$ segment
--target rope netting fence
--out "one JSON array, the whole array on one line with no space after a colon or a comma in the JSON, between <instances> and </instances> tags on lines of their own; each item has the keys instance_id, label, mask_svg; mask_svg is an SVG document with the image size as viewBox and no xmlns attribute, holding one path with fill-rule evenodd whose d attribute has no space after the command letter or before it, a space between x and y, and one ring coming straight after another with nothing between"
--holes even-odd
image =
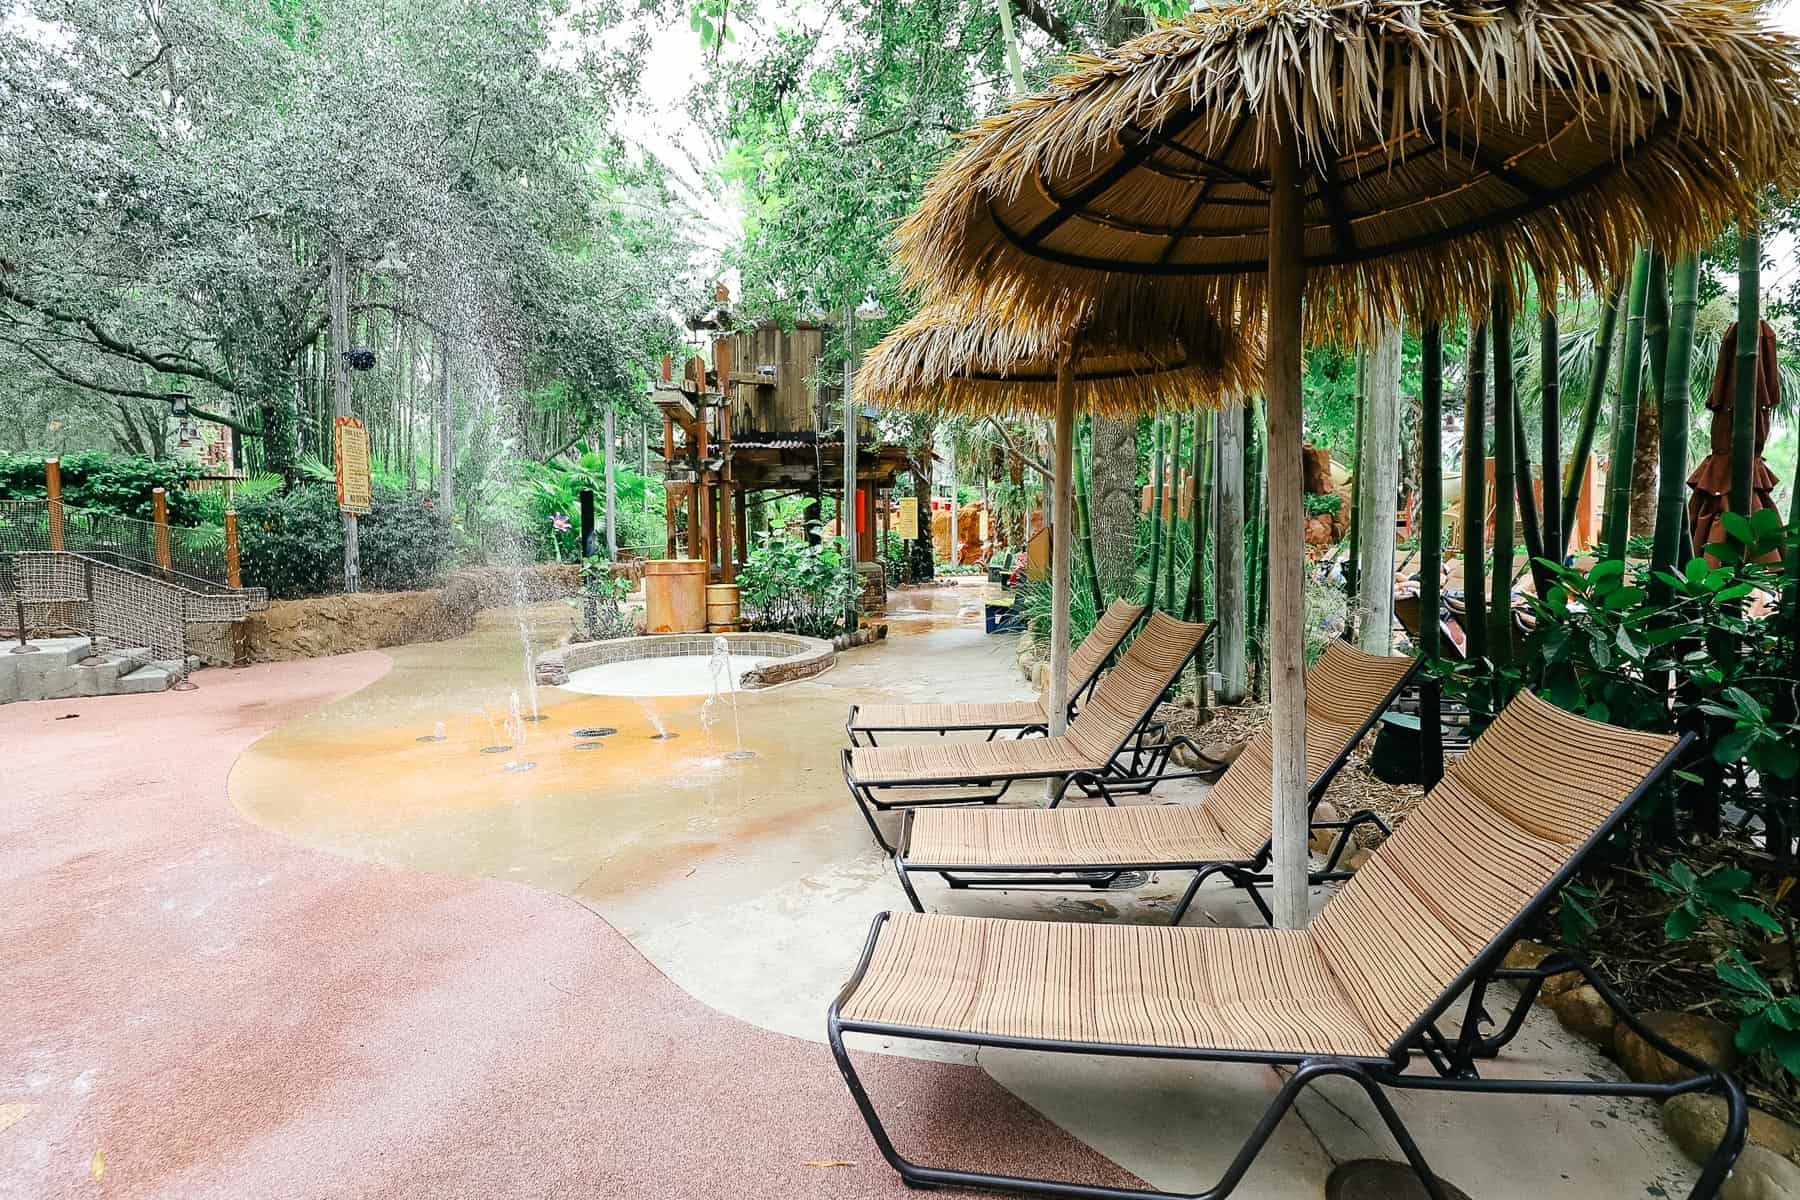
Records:
<instances>
[{"instance_id":1,"label":"rope netting fence","mask_svg":"<svg viewBox=\"0 0 1800 1200\"><path fill-rule=\"evenodd\" d=\"M227 585L224 546L211 544L207 532L158 525L110 514L71 509L54 500L0 501L0 626L12 636L78 635L94 639L97 647L144 648L156 659L187 663L187 624L236 621L268 604L264 589L233 588Z\"/></svg>"}]
</instances>

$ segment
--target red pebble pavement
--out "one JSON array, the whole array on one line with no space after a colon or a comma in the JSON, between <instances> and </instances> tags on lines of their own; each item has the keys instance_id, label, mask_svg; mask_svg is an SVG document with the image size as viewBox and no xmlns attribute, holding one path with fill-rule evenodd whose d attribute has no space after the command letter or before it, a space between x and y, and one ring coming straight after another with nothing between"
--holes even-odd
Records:
<instances>
[{"instance_id":1,"label":"red pebble pavement","mask_svg":"<svg viewBox=\"0 0 1800 1200\"><path fill-rule=\"evenodd\" d=\"M244 821L225 799L233 759L260 735L380 676L387 658L370 654L202 674L197 693L0 706L0 1198L290 1199L341 1197L825 1198L907 1195L869 1140L824 1046L774 1035L716 1014L671 984L601 919L569 899L518 886L411 873L313 851ZM933 1160L1126 1184L1135 1182L971 1068L862 1055L870 1085L903 1146L930 1147Z\"/></svg>"}]
</instances>

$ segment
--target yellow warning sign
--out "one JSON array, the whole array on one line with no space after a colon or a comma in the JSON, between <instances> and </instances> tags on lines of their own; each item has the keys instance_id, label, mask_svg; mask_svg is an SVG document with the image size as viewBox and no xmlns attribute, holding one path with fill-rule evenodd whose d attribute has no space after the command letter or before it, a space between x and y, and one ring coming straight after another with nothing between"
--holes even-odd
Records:
<instances>
[{"instance_id":1,"label":"yellow warning sign","mask_svg":"<svg viewBox=\"0 0 1800 1200\"><path fill-rule=\"evenodd\" d=\"M918 536L918 497L901 497L898 502L898 509L894 523L894 529L903 540L915 540Z\"/></svg>"},{"instance_id":2,"label":"yellow warning sign","mask_svg":"<svg viewBox=\"0 0 1800 1200\"><path fill-rule=\"evenodd\" d=\"M372 507L372 492L369 437L365 425L356 417L338 416L335 421L335 455L338 506L343 513L368 514Z\"/></svg>"}]
</instances>

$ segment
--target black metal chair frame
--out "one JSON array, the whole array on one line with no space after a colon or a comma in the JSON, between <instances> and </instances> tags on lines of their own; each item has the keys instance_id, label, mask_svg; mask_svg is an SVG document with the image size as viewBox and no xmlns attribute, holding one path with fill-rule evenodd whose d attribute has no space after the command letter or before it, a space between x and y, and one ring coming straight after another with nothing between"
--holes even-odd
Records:
<instances>
[{"instance_id":1,"label":"black metal chair frame","mask_svg":"<svg viewBox=\"0 0 1800 1200\"><path fill-rule=\"evenodd\" d=\"M852 704L844 725L851 747L877 746L876 733L935 733L942 737L952 732L969 733L989 732L986 741L994 741L1001 733L1011 733L1018 738L1047 733L1047 726L1041 722L1013 724L913 725L860 726L855 723L862 706ZM1080 704L1096 689L1103 674L1116 660L1130 638L1138 632L1154 609L1147 605L1090 676L1069 697L1067 708L1068 719L1073 720L1078 713ZM864 740L859 742L859 733Z\"/></svg>"},{"instance_id":2,"label":"black metal chair frame","mask_svg":"<svg viewBox=\"0 0 1800 1200\"><path fill-rule=\"evenodd\" d=\"M1148 707L1102 769L1084 768L1069 772L1029 770L1018 774L979 777L963 776L909 780L902 782L862 782L852 775L852 747L840 751L840 765L846 785L881 848L892 855L897 848L881 830L875 818L878 813L922 807L1000 803L1015 781L1055 780L1049 807L1057 808L1070 788L1078 786L1089 796L1114 806L1116 795L1147 794L1161 782L1186 778L1212 778L1230 764L1188 771L1167 770L1175 747L1185 745L1202 758L1208 757L1186 736L1168 738L1165 724L1155 719L1156 710L1212 635L1210 624L1171 676L1169 684ZM891 799L881 799L877 794L949 787L994 790Z\"/></svg>"},{"instance_id":3,"label":"black metal chair frame","mask_svg":"<svg viewBox=\"0 0 1800 1200\"><path fill-rule=\"evenodd\" d=\"M1680 1049L1643 1025L1613 988L1586 963L1557 953L1530 970L1503 967L1507 949L1539 919L1593 848L1612 835L1629 812L1692 744L1691 734L1681 740L1535 896L1396 1041L1386 1058L1110 1044L1001 1036L844 1019L841 1009L864 978L888 914L876 917L858 965L828 1011L827 1035L835 1060L880 1152L909 1188L966 1187L1100 1200L1142 1200L1180 1195L1186 1200L1222 1200L1237 1186L1299 1094L1315 1080L1336 1074L1353 1080L1368 1097L1432 1200L1448 1198L1385 1092L1389 1089L1466 1093L1628 1097L1658 1100L1696 1091L1721 1092L1729 1105L1725 1137L1704 1164L1688 1200L1713 1200L1744 1144L1749 1113L1744 1091L1733 1077ZM1185 1194L1037 1179L921 1165L901 1155L884 1127L845 1049L846 1033L962 1045L1135 1058L1263 1064L1294 1069L1219 1180L1203 1192ZM1580 972L1627 1027L1652 1047L1695 1074L1674 1083L1580 1080L1483 1078L1477 1063L1495 1058L1518 1033L1545 978L1571 971ZM1499 1031L1486 1033L1485 995L1492 983L1501 979L1522 984L1519 1002ZM1453 1041L1436 1024L1462 994L1468 993L1467 1009Z\"/></svg>"},{"instance_id":4,"label":"black metal chair frame","mask_svg":"<svg viewBox=\"0 0 1800 1200\"><path fill-rule=\"evenodd\" d=\"M980 865L908 861L906 855L912 836L913 814L909 811L904 815L899 845L892 856L900 882L915 911L926 912L909 876L913 872L938 874L951 889L1002 888L1108 888L1128 871L1195 871L1195 876L1172 915L1170 925L1179 925L1206 879L1218 874L1247 893L1266 922L1273 924L1273 915L1259 888L1273 882L1268 866L1272 853L1272 840L1267 840L1252 858L1235 861L1164 860L1097 864ZM1308 876L1312 885L1345 880L1353 873L1338 866L1357 828L1372 824L1386 834L1392 831L1379 815L1367 809L1341 819L1318 821L1313 818L1319 804L1350 755L1410 683L1423 664L1417 658L1344 744L1309 790L1307 799L1310 830L1336 830L1324 867ZM1112 801L1104 779L1093 782Z\"/></svg>"}]
</instances>

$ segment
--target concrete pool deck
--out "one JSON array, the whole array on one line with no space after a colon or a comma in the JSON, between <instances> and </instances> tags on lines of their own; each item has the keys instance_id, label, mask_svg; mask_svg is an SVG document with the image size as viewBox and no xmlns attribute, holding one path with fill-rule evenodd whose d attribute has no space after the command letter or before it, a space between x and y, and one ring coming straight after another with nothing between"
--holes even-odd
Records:
<instances>
[{"instance_id":1,"label":"concrete pool deck","mask_svg":"<svg viewBox=\"0 0 1800 1200\"><path fill-rule=\"evenodd\" d=\"M983 637L969 588L916 595L888 641L845 653L827 676L737 698L748 762L723 759L736 742L729 710L706 727L697 697L652 704L544 689L521 751L538 769L510 776L481 754L523 676L517 629L494 621L461 641L200 676L196 694L16 706L0 714L9 795L0 812L0 941L20 968L0 976L0 1177L0 1196L882 1196L906 1194L871 1144L820 1041L825 1005L849 972L874 912L906 904L837 775L844 710L854 701L1025 695L1008 638ZM1273 1071L983 1051L975 1065L863 1055L877 1102L905 1123L903 1142L960 1163L1192 1189L1214 1180L1279 1079ZM1440 1172L1475 1197L1683 1195L1692 1174L1642 1105L1404 1094L1396 1100ZM1395 1152L1362 1098L1329 1087L1303 1101L1236 1194L1249 1197L1318 1196L1334 1161ZM1178 880L1145 891L985 897L928 890L925 901L959 911L1081 919L1153 919ZM1508 1058L1509 1071L1615 1072L1538 1012ZM1229 893L1217 893L1198 920L1251 923ZM600 750L575 751L574 728L613 727ZM546 639L567 616L535 614ZM446 742L417 742L443 722ZM680 737L652 742L657 721Z\"/></svg>"}]
</instances>

